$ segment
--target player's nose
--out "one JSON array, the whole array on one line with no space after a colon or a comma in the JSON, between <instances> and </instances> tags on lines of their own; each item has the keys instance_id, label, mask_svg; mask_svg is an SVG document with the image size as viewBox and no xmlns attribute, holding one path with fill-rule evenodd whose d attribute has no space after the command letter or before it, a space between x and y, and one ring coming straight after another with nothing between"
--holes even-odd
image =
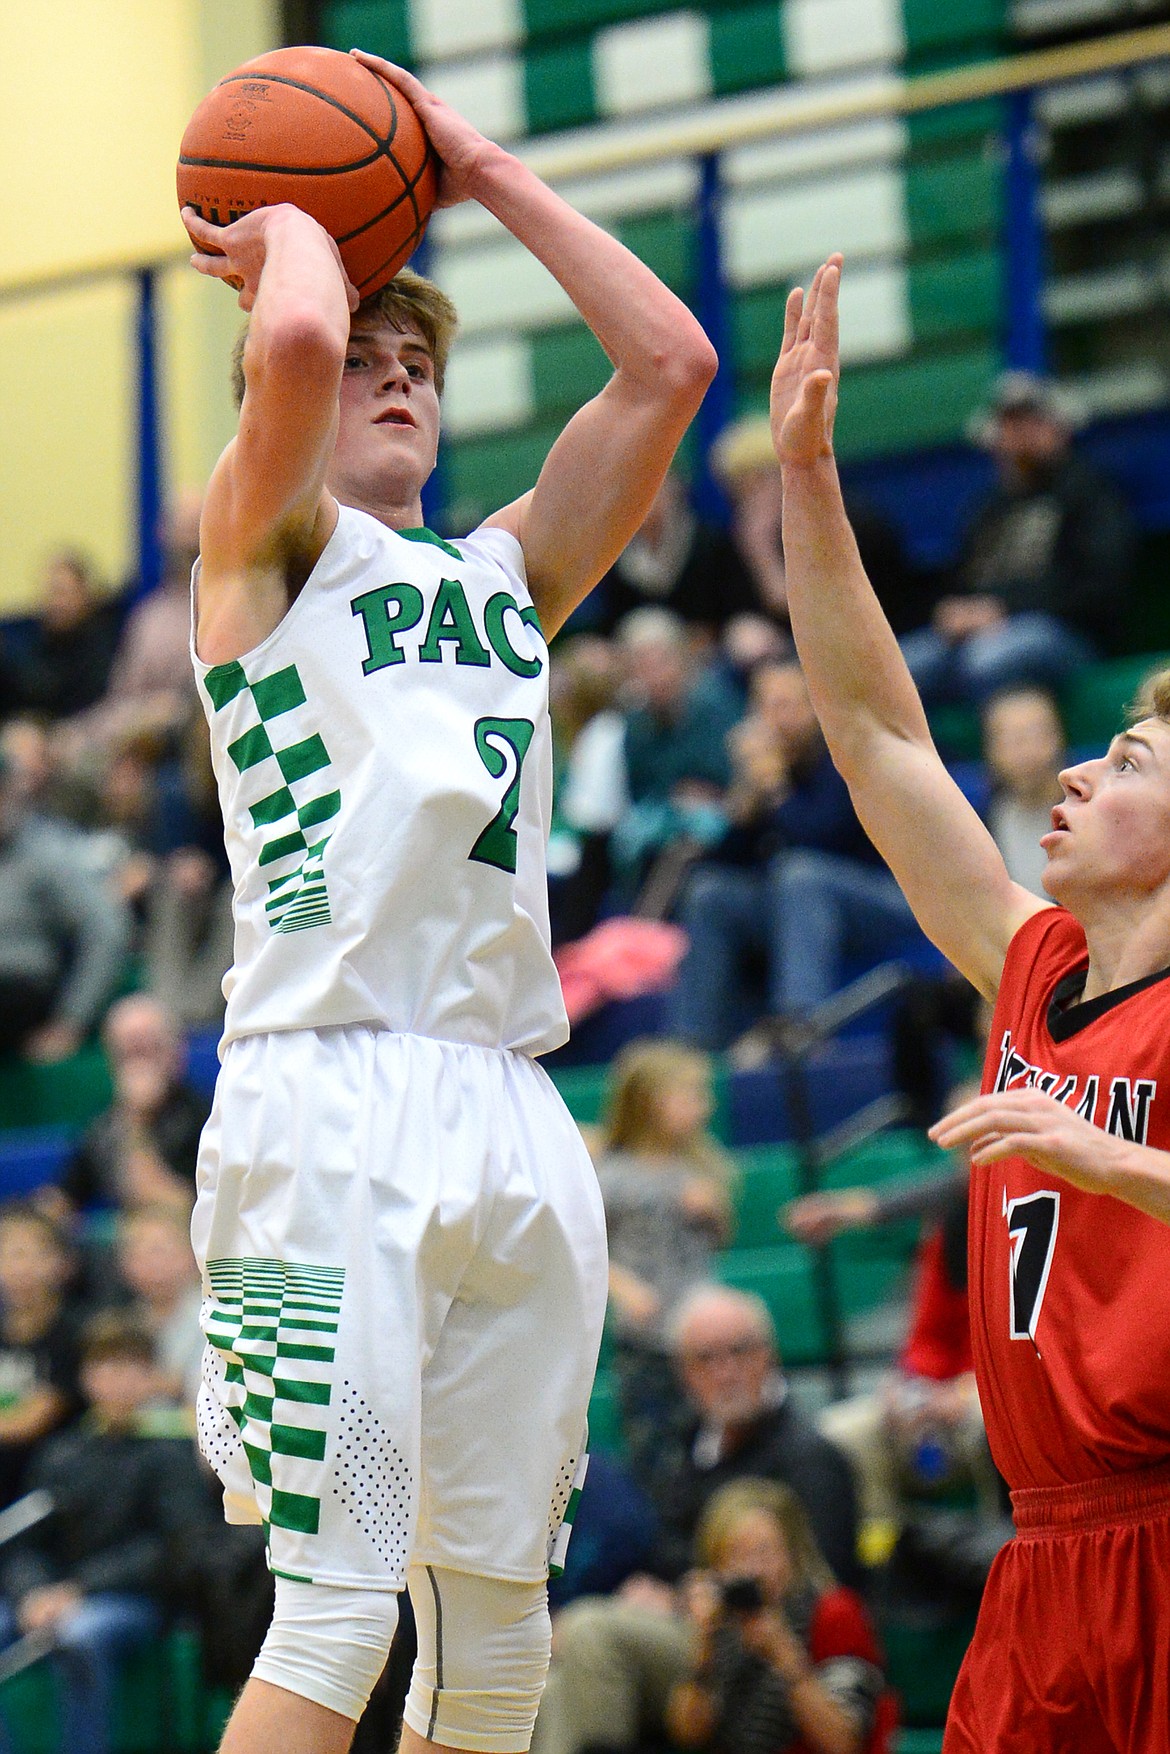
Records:
<instances>
[{"instance_id":1,"label":"player's nose","mask_svg":"<svg viewBox=\"0 0 1170 1754\"><path fill-rule=\"evenodd\" d=\"M1057 776L1065 796L1088 797L1092 789L1092 770L1101 764L1097 762L1083 762L1072 766L1062 769Z\"/></svg>"}]
</instances>

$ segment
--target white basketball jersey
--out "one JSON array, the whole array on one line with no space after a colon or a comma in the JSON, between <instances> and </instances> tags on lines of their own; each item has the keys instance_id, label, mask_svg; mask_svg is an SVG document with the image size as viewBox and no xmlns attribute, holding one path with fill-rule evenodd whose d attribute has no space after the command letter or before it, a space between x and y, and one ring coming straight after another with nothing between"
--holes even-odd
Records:
<instances>
[{"instance_id":1,"label":"white basketball jersey","mask_svg":"<svg viewBox=\"0 0 1170 1754\"><path fill-rule=\"evenodd\" d=\"M482 528L455 544L422 530L394 532L363 512L341 506L337 526L308 581L274 632L238 662L195 666L208 721L234 885L235 951L225 982L227 1038L266 1031L368 1022L433 1038L540 1054L562 1044L569 1031L549 941L545 854L551 809L552 763L545 645L524 577L521 545L501 528Z\"/></svg>"}]
</instances>

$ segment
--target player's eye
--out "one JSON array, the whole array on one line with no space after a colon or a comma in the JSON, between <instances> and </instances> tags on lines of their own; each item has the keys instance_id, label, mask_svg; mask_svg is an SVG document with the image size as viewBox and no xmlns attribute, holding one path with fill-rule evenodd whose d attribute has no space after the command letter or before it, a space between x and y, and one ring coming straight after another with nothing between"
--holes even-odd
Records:
<instances>
[{"instance_id":1,"label":"player's eye","mask_svg":"<svg viewBox=\"0 0 1170 1754\"><path fill-rule=\"evenodd\" d=\"M347 372L362 367L366 363L362 355L350 354L345 357L344 368Z\"/></svg>"}]
</instances>

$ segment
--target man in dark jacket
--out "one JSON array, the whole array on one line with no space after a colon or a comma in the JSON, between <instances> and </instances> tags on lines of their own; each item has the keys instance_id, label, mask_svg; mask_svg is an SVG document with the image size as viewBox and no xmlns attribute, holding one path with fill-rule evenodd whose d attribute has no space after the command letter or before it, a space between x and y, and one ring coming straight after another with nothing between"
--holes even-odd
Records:
<instances>
[{"instance_id":1,"label":"man in dark jacket","mask_svg":"<svg viewBox=\"0 0 1170 1754\"><path fill-rule=\"evenodd\" d=\"M936 605L932 624L903 640L903 652L925 705L957 700L981 704L1001 689L1027 682L1058 689L1075 669L1110 647L1119 625L1131 579L1135 546L1134 521L1119 491L1073 448L1074 412L1064 392L1051 381L1015 370L1002 375L976 437L994 456L999 481L973 518L965 536L956 575L956 590Z\"/></svg>"},{"instance_id":2,"label":"man in dark jacket","mask_svg":"<svg viewBox=\"0 0 1170 1754\"><path fill-rule=\"evenodd\" d=\"M61 1748L64 1754L103 1754L109 1749L112 1691L120 1658L150 1641L159 1632L170 1560L184 1539L207 1520L207 1495L189 1436L162 1432L150 1405L158 1387L150 1337L124 1316L113 1314L97 1317L87 1330L82 1351L82 1386L89 1410L75 1426L47 1440L29 1470L29 1489L48 1493L51 1515L11 1545L0 1560L4 1600L0 1608L0 1634L8 1642L21 1633L53 1657L61 1685Z\"/></svg>"},{"instance_id":3,"label":"man in dark jacket","mask_svg":"<svg viewBox=\"0 0 1170 1754\"><path fill-rule=\"evenodd\" d=\"M812 1010L843 983L847 956L876 962L899 954L921 938L906 901L865 835L821 735L797 659L764 662L753 672L749 713L729 734L733 780L724 800L728 826L690 876L678 916L690 941L671 1000L671 1030L708 1051L720 1051L758 1020L759 1014L799 1014Z\"/></svg>"},{"instance_id":4,"label":"man in dark jacket","mask_svg":"<svg viewBox=\"0 0 1170 1754\"><path fill-rule=\"evenodd\" d=\"M642 1484L659 1512L660 1532L648 1567L665 1580L676 1581L692 1563L693 1535L703 1508L715 1491L735 1479L770 1478L790 1486L803 1503L822 1554L840 1582L857 1582L857 1524L854 1482L846 1459L793 1402L780 1366L773 1327L767 1307L758 1297L727 1287L712 1285L693 1293L679 1311L675 1326L675 1358L690 1415L675 1435L664 1433L652 1469Z\"/></svg>"}]
</instances>

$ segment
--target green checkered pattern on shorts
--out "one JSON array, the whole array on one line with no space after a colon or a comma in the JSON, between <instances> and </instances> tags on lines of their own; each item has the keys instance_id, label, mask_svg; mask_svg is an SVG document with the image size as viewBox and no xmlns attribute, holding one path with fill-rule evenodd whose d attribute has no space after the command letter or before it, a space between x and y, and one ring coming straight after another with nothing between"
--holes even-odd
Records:
<instances>
[{"instance_id":1,"label":"green checkered pattern on shorts","mask_svg":"<svg viewBox=\"0 0 1170 1754\"><path fill-rule=\"evenodd\" d=\"M270 787L248 808L254 827L265 834L258 856L260 866L282 866L268 881L269 897L266 908L273 931L287 933L329 923L330 910L322 860L329 834L311 838L317 829L337 816L341 806L341 792L332 785L331 757L317 732L282 744L272 729L273 722L306 703L306 695L295 664L250 682L238 660L211 668L203 681L216 712L248 691L259 720L228 744L228 754L240 773L256 768L259 779Z\"/></svg>"},{"instance_id":2,"label":"green checkered pattern on shorts","mask_svg":"<svg viewBox=\"0 0 1170 1754\"><path fill-rule=\"evenodd\" d=\"M345 1270L256 1258L211 1260L206 1267L215 1303L207 1324L207 1340L224 1356L227 1409L239 1428L265 1524L311 1534L318 1532L321 1506L321 1468L325 1455L326 1435L322 1410L330 1404L336 1339Z\"/></svg>"}]
</instances>

